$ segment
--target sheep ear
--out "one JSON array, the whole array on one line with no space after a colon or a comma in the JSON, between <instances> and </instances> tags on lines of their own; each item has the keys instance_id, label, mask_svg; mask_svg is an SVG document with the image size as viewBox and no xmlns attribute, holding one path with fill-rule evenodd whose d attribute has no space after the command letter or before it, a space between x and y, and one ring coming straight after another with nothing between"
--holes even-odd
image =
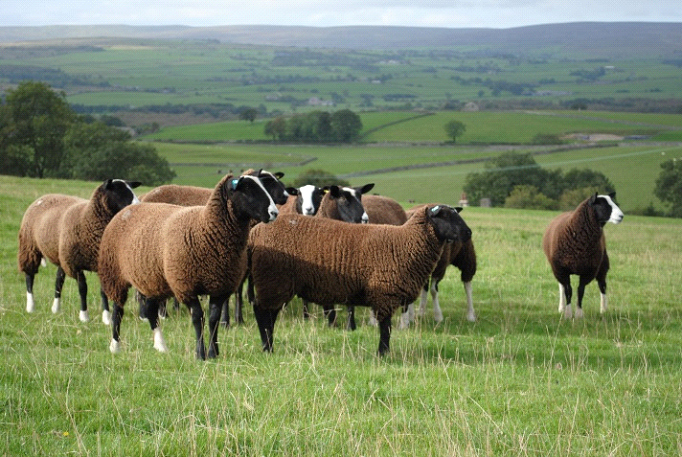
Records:
<instances>
[{"instance_id":1,"label":"sheep ear","mask_svg":"<svg viewBox=\"0 0 682 457\"><path fill-rule=\"evenodd\" d=\"M280 178L284 177L284 173L282 172L276 172L272 174L278 179L282 179Z\"/></svg>"},{"instance_id":2,"label":"sheep ear","mask_svg":"<svg viewBox=\"0 0 682 457\"><path fill-rule=\"evenodd\" d=\"M322 193L325 194L329 192L331 186L325 186L321 188Z\"/></svg>"},{"instance_id":3,"label":"sheep ear","mask_svg":"<svg viewBox=\"0 0 682 457\"><path fill-rule=\"evenodd\" d=\"M463 207L455 207L453 208L457 213L461 213L463 209Z\"/></svg>"},{"instance_id":4,"label":"sheep ear","mask_svg":"<svg viewBox=\"0 0 682 457\"><path fill-rule=\"evenodd\" d=\"M373 188L375 184L373 183L369 183L357 189L361 194L364 194L368 192Z\"/></svg>"},{"instance_id":5,"label":"sheep ear","mask_svg":"<svg viewBox=\"0 0 682 457\"><path fill-rule=\"evenodd\" d=\"M237 188L241 180L241 178L234 178L236 179L231 179L229 185L229 189L233 191L237 190Z\"/></svg>"},{"instance_id":6,"label":"sheep ear","mask_svg":"<svg viewBox=\"0 0 682 457\"><path fill-rule=\"evenodd\" d=\"M435 216L439 214L442 208L442 206L441 205L437 205L430 208L430 214L433 216Z\"/></svg>"},{"instance_id":7,"label":"sheep ear","mask_svg":"<svg viewBox=\"0 0 682 457\"><path fill-rule=\"evenodd\" d=\"M103 184L105 189L110 189L113 181L113 179L107 179Z\"/></svg>"},{"instance_id":8,"label":"sheep ear","mask_svg":"<svg viewBox=\"0 0 682 457\"><path fill-rule=\"evenodd\" d=\"M335 185L331 185L330 187L329 185L329 192L333 198L339 198L341 194L339 186Z\"/></svg>"},{"instance_id":9,"label":"sheep ear","mask_svg":"<svg viewBox=\"0 0 682 457\"><path fill-rule=\"evenodd\" d=\"M595 202L598 196L598 194L596 191L595 194L591 196L588 202L588 203L591 207Z\"/></svg>"},{"instance_id":10,"label":"sheep ear","mask_svg":"<svg viewBox=\"0 0 682 457\"><path fill-rule=\"evenodd\" d=\"M298 195L298 189L294 187L286 187L285 189L288 194L293 195Z\"/></svg>"},{"instance_id":11,"label":"sheep ear","mask_svg":"<svg viewBox=\"0 0 682 457\"><path fill-rule=\"evenodd\" d=\"M139 187L142 183L138 181L126 181L129 187L134 188L135 188Z\"/></svg>"}]
</instances>

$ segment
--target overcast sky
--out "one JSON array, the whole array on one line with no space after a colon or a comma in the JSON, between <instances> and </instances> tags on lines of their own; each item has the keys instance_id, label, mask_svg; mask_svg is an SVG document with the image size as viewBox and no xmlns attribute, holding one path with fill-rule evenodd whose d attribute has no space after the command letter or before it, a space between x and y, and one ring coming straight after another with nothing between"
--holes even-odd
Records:
<instances>
[{"instance_id":1,"label":"overcast sky","mask_svg":"<svg viewBox=\"0 0 682 457\"><path fill-rule=\"evenodd\" d=\"M527 25L589 21L682 22L682 3L678 0L453 0L267 0L67 0L0 0L0 26L81 25L106 24L215 26L222 25L251 25L256 24L313 26L378 25L415 26L458 28L470 27L507 28Z\"/></svg>"}]
</instances>

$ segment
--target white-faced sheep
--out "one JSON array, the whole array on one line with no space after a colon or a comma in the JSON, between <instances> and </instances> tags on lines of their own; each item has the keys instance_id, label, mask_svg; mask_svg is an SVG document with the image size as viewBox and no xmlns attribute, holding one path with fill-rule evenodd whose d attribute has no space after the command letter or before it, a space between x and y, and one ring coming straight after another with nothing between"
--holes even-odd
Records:
<instances>
[{"instance_id":1,"label":"white-faced sheep","mask_svg":"<svg viewBox=\"0 0 682 457\"><path fill-rule=\"evenodd\" d=\"M111 352L118 352L120 347L120 324L129 288L133 286L147 298L147 316L154 335L154 348L165 353L167 349L158 325L158 303L174 295L190 309L197 342L196 353L198 359L205 359L206 355L203 336L204 315L198 295L209 295L210 310L209 319L209 357L218 356L217 335L222 304L234 291L243 276L246 265L245 249L252 219L268 223L277 217L278 211L270 195L257 176L244 175L235 180L228 174L217 184L211 197L205 206L185 207L161 203L141 203L126 209L114 217L103 234L98 269L103 290L114 304L112 324L113 336L110 346Z\"/></svg>"},{"instance_id":2,"label":"white-faced sheep","mask_svg":"<svg viewBox=\"0 0 682 457\"><path fill-rule=\"evenodd\" d=\"M30 205L23 216L18 236L18 260L19 270L25 274L27 293L27 312L34 312L33 282L35 276L43 259L47 259L58 267L55 285L55 296L52 307L53 314L59 311L62 286L67 275L77 280L80 297L80 321L89 321L87 306L87 284L84 271L97 272L97 260L101 238L106 226L116 213L129 204L139 202L132 189L139 186L140 182L128 182L118 179L106 181L95 189L89 200L61 194L50 194L40 197ZM108 302L102 294L103 315L102 319L106 324L109 320Z\"/></svg>"},{"instance_id":3,"label":"white-faced sheep","mask_svg":"<svg viewBox=\"0 0 682 457\"><path fill-rule=\"evenodd\" d=\"M595 193L577 206L575 210L561 214L551 221L543 237L543 248L559 286L560 295L559 310L568 319L572 318L571 304L572 294L570 275L579 275L577 307L574 317L583 318L582 303L585 287L596 277L601 295L600 312L605 312L607 307L606 284L606 276L610 266L607 253L603 228L607 221L618 225L625 216L615 202L615 192L608 195L599 195Z\"/></svg>"},{"instance_id":4,"label":"white-faced sheep","mask_svg":"<svg viewBox=\"0 0 682 457\"><path fill-rule=\"evenodd\" d=\"M425 315L429 291L432 298L434 317L436 322L443 322L443 314L439 305L438 292L438 286L444 277L447 269L451 265L456 266L461 272L460 277L464 287L467 303L467 319L471 322L477 321L473 306L472 287L471 282L476 272L477 266L477 259L473 239L466 241L454 242L444 247L442 255L430 277L424 285L421 295L419 311L420 317ZM408 311L401 316L400 327L405 329L411 320L414 320L414 304L410 304ZM408 218L426 205L418 205L406 211Z\"/></svg>"},{"instance_id":5,"label":"white-faced sheep","mask_svg":"<svg viewBox=\"0 0 682 457\"><path fill-rule=\"evenodd\" d=\"M255 296L253 304L264 351L272 351L274 325L281 306L295 295L322 305L340 304L371 307L379 320L380 338L378 353L383 354L389 350L391 319L394 310L406 306L416 298L439 258L444 243L471 237L471 232L458 214L458 209L444 206L430 206L401 226L362 224L346 224L333 220L305 217L295 214L284 215L272 224L255 226L250 235L248 253Z\"/></svg>"}]
</instances>

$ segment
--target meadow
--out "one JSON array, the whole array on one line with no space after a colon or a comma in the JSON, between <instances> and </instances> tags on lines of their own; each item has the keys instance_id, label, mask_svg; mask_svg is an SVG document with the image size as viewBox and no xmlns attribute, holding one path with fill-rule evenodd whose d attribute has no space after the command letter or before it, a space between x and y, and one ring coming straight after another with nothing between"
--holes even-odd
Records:
<instances>
[{"instance_id":1,"label":"meadow","mask_svg":"<svg viewBox=\"0 0 682 457\"><path fill-rule=\"evenodd\" d=\"M77 288L74 280L66 280L61 314L50 313L55 266L49 266L36 276L36 313L26 314L24 281L16 266L16 236L23 211L34 198L50 191L89 196L96 183L0 177L0 325L2 368L0 372L0 451L4 455L152 456L289 455L578 456L678 455L682 452L682 385L679 378L682 350L679 272L682 266L679 244L680 220L626 215L621 225L605 227L612 267L609 277L610 308L605 315L598 314L599 291L594 283L586 288L584 321L564 321L557 312L558 289L540 247L541 235L554 212L468 207L462 214L473 231L479 269L473 281L477 323L466 322L464 293L457 272L450 269L440 288L445 321L436 325L430 313L406 330L393 330L390 355L377 358L378 330L366 324L367 309L358 310L361 324L356 332L327 327L318 308L313 321L303 321L297 300L281 313L275 332L275 353L263 355L252 313L246 309L246 324L220 331L221 354L215 361L194 361L194 336L186 309L171 312L162 325L170 353L155 353L148 324L139 319L130 299L122 325L123 351L115 356L109 353L110 328L99 322L98 289L94 275L88 275L92 322L81 324L77 318Z\"/></svg>"}]
</instances>

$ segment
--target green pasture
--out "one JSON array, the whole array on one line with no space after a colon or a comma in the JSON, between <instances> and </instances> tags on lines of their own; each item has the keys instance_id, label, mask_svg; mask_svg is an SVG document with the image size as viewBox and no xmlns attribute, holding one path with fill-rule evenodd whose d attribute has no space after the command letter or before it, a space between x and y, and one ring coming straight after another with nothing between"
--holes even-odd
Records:
<instances>
[{"instance_id":1,"label":"green pasture","mask_svg":"<svg viewBox=\"0 0 682 457\"><path fill-rule=\"evenodd\" d=\"M542 233L555 212L468 208L462 214L473 231L479 265L473 284L477 323L466 322L464 293L456 270L450 269L439 290L445 322L434 323L429 302L426 316L406 330L393 329L390 355L377 359L378 329L366 325L367 309L359 309L360 325L356 332L327 327L318 308L312 322L303 321L298 299L281 312L275 331L275 353L263 355L252 313L247 307L244 326L220 330L220 356L212 362L194 361L194 336L187 310L173 311L161 325L171 352L159 355L153 348L149 325L137 319L137 310L130 299L122 324L123 352L109 354L110 329L99 321L99 293L94 274L88 275L92 322L84 324L77 320L77 287L71 278L65 284L62 313L50 313L55 267L50 265L35 277L36 312L26 314L24 281L16 266L17 231L24 208L37 196L51 191L88 196L97 183L0 177L0 325L2 369L0 373L0 443L3 455L150 456L291 455L572 456L666 456L679 454L682 447L682 385L679 380L682 352L679 272L682 266L679 244L680 220L626 216L621 225L605 227L611 262L609 277L610 309L599 316L599 294L595 283L586 287L584 321L564 321L557 312L558 289L540 247Z\"/></svg>"}]
</instances>

